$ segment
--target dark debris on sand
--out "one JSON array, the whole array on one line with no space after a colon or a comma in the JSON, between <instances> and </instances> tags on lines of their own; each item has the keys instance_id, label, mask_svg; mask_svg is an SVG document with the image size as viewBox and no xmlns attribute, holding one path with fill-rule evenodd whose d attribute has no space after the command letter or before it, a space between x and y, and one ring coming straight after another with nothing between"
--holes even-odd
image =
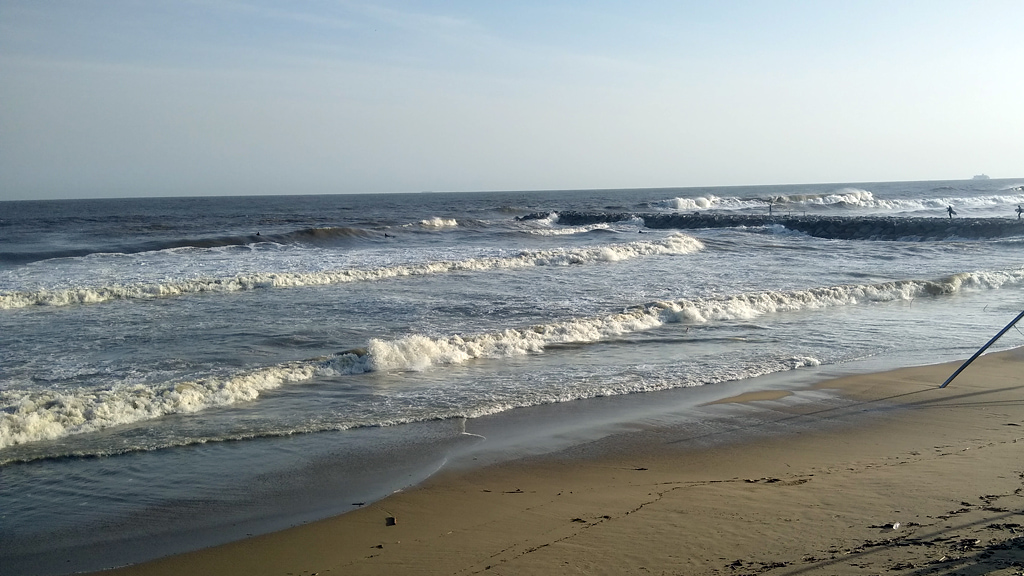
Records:
<instances>
[{"instance_id":1,"label":"dark debris on sand","mask_svg":"<svg viewBox=\"0 0 1024 576\"><path fill-rule=\"evenodd\" d=\"M767 550L765 559L737 559L724 565L718 572L735 576L772 574L785 575L861 574L865 575L898 574L911 576L940 575L989 576L1024 576L1024 490L1018 489L1008 494L989 494L978 496L973 504L967 500L960 502L962 508L919 522L902 522L890 521L865 527L882 530L888 537L879 539L866 539L842 548L837 547L824 550L805 550L798 559L776 558ZM767 477L746 482L771 482ZM1020 475L1024 489L1024 474Z\"/></svg>"}]
</instances>

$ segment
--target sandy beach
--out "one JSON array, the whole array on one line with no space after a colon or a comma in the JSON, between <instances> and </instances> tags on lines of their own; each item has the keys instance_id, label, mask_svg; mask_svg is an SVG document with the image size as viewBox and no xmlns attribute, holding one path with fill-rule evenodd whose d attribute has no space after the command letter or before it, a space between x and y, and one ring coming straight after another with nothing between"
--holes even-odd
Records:
<instances>
[{"instance_id":1,"label":"sandy beach","mask_svg":"<svg viewBox=\"0 0 1024 576\"><path fill-rule=\"evenodd\" d=\"M652 426L552 454L487 466L446 470L423 484L345 515L246 540L103 573L113 575L204 574L237 575L388 574L1024 574L1024 348L982 356L945 389L937 388L960 362L831 380L814 388L836 392L845 400L835 403L789 402L787 392L769 390L726 399L726 408L755 410L762 416L718 426Z\"/></svg>"}]
</instances>

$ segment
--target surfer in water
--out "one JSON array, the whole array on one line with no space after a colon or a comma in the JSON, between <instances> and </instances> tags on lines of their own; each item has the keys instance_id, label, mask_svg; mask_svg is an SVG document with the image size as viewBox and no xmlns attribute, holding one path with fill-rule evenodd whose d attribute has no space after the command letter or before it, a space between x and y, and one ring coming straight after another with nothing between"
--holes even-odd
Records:
<instances>
[{"instance_id":1,"label":"surfer in water","mask_svg":"<svg viewBox=\"0 0 1024 576\"><path fill-rule=\"evenodd\" d=\"M1018 216L1018 220L1022 219L1021 218L1021 214L1024 213L1024 208L1021 207L1021 205L1018 205L1017 209L1016 207L1016 212Z\"/></svg>"},{"instance_id":2,"label":"surfer in water","mask_svg":"<svg viewBox=\"0 0 1024 576\"><path fill-rule=\"evenodd\" d=\"M947 207L947 211L950 219L955 215L957 215L956 211L955 211L951 205Z\"/></svg>"}]
</instances>

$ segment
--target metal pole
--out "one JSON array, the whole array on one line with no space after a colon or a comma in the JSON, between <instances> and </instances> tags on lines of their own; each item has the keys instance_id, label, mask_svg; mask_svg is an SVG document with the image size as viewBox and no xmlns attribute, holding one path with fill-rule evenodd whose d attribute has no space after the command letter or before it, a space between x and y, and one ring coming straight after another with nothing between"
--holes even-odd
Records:
<instances>
[{"instance_id":1,"label":"metal pole","mask_svg":"<svg viewBox=\"0 0 1024 576\"><path fill-rule=\"evenodd\" d=\"M939 388L944 388L970 364L1012 327L1022 318L1024 318L1024 310L1017 317L1008 324L997 334L983 346L945 381Z\"/></svg>"}]
</instances>

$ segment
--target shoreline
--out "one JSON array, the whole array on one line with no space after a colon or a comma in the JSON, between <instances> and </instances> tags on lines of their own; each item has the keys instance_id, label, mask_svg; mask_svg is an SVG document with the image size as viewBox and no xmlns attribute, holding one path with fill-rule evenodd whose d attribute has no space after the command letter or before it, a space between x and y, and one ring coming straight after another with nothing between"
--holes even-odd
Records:
<instances>
[{"instance_id":1,"label":"shoreline","mask_svg":"<svg viewBox=\"0 0 1024 576\"><path fill-rule=\"evenodd\" d=\"M66 520L47 509L19 534L7 533L0 548L0 574L50 576L83 573L142 563L280 531L350 512L402 490L418 487L438 471L460 471L578 448L612 435L659 427L699 423L703 431L735 429L735 420L770 417L770 413L752 404L738 406L732 399L749 394L787 396L787 403L835 403L835 394L813 390L811 385L837 376L880 369L876 359L865 363L780 372L710 386L688 387L526 407L471 419L447 420L237 443L217 443L174 450L136 453L115 459L67 460L42 468L14 468L19 475L5 475L10 493L26 490L36 498L44 497L50 485L47 476L70 474L86 479L109 472L108 464L117 464L119 482L110 487L129 492L105 492L85 509L75 508ZM125 515L118 507L145 498L152 489L164 494L163 500ZM167 461L181 461L181 470L168 469ZM120 473L126 466L136 471L128 476ZM210 493L209 486L220 486L220 492ZM202 482L194 492L190 487L196 481ZM115 507L104 514L106 502ZM144 478L137 472L151 470Z\"/></svg>"},{"instance_id":2,"label":"shoreline","mask_svg":"<svg viewBox=\"0 0 1024 576\"><path fill-rule=\"evenodd\" d=\"M837 378L804 389L839 391L841 403L791 402L776 393L749 392L716 401L739 414L720 422L689 421L681 425L640 424L622 432L554 452L476 467L452 466L421 484L346 514L241 541L99 573L129 576L190 573L253 574L503 573L858 574L956 568L966 563L988 565L991 573L1018 574L1024 539L1017 536L1024 521L1024 386L1016 376L1024 366L1024 348L983 355L943 391L937 387L963 361Z\"/></svg>"}]
</instances>

